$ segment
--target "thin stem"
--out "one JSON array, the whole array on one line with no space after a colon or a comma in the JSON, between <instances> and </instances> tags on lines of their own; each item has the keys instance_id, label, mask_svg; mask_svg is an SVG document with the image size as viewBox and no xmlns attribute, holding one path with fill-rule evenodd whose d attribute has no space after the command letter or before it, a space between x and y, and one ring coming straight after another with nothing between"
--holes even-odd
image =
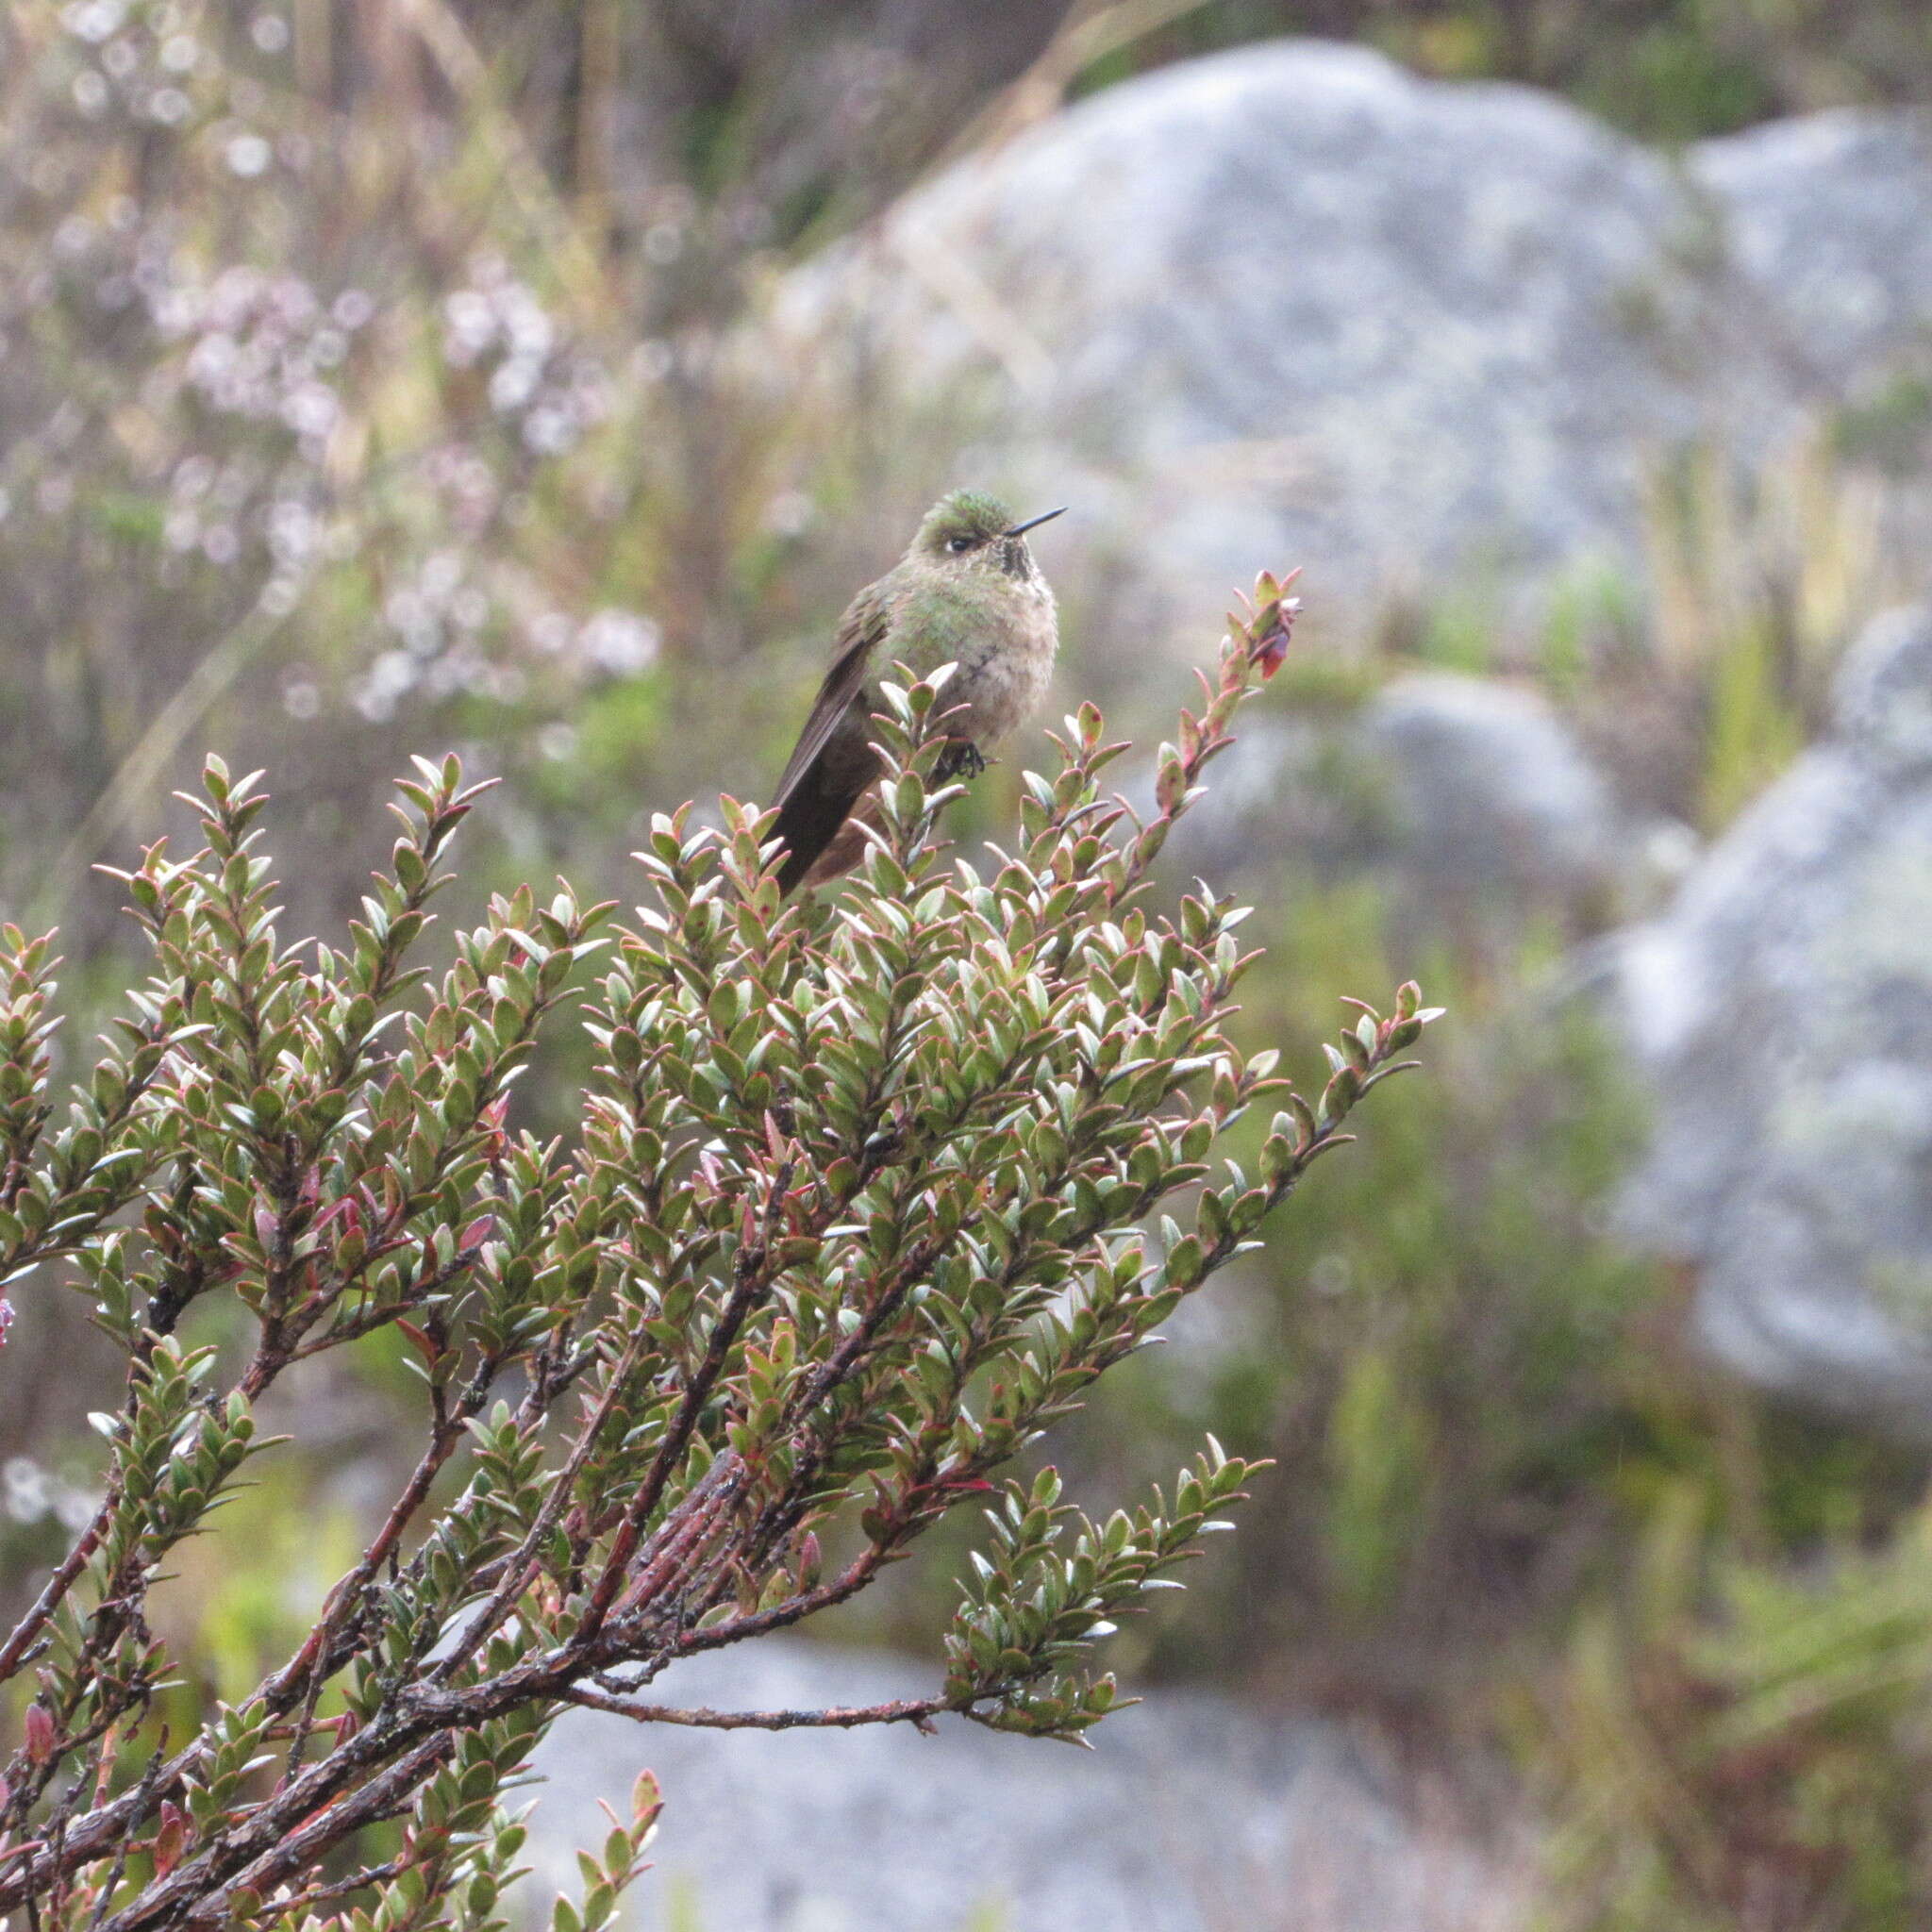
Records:
<instances>
[{"instance_id":1,"label":"thin stem","mask_svg":"<svg viewBox=\"0 0 1932 1932\"><path fill-rule=\"evenodd\" d=\"M688 1387L682 1403L642 1484L625 1510L577 1635L582 1642L593 1638L616 1599L646 1523L657 1507L673 1471L684 1454L692 1432L736 1340L751 1312L771 1288L778 1273L768 1265L771 1239L781 1206L796 1170L796 1158L785 1159L768 1179L763 1228L756 1242L739 1250L735 1287L710 1333L705 1357Z\"/></svg>"},{"instance_id":2,"label":"thin stem","mask_svg":"<svg viewBox=\"0 0 1932 1932\"><path fill-rule=\"evenodd\" d=\"M565 1701L589 1708L623 1716L638 1723L723 1730L756 1729L774 1731L810 1727L852 1728L866 1725L908 1723L929 1732L933 1716L962 1709L972 1699L942 1696L915 1700L900 1700L865 1707L828 1707L821 1708L723 1711L704 1707L685 1707L632 1702L579 1684L563 1692Z\"/></svg>"},{"instance_id":3,"label":"thin stem","mask_svg":"<svg viewBox=\"0 0 1932 1932\"><path fill-rule=\"evenodd\" d=\"M79 1576L113 1518L120 1498L111 1489L93 1517L0 1650L0 1681L5 1681L18 1668L38 1635Z\"/></svg>"},{"instance_id":4,"label":"thin stem","mask_svg":"<svg viewBox=\"0 0 1932 1932\"><path fill-rule=\"evenodd\" d=\"M427 1683L445 1682L487 1640L527 1585L531 1564L572 1497L576 1481L631 1379L647 1338L641 1326L635 1330L593 1413L585 1421L564 1468L551 1480L544 1501L524 1540L506 1564L500 1583L467 1628L427 1675Z\"/></svg>"},{"instance_id":5,"label":"thin stem","mask_svg":"<svg viewBox=\"0 0 1932 1932\"><path fill-rule=\"evenodd\" d=\"M369 1867L342 1878L314 1887L285 1899L266 1901L255 1911L254 1922L258 1925L272 1917L280 1917L380 1886L401 1874L408 1866L408 1858L398 1857L384 1864Z\"/></svg>"}]
</instances>

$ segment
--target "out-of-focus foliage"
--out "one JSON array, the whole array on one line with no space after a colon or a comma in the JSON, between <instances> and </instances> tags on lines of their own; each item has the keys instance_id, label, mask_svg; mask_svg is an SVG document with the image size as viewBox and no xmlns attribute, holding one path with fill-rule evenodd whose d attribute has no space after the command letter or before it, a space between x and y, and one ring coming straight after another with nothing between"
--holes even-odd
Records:
<instances>
[{"instance_id":1,"label":"out-of-focus foliage","mask_svg":"<svg viewBox=\"0 0 1932 1932\"><path fill-rule=\"evenodd\" d=\"M1740 486L1707 451L1690 451L1654 478L1646 535L1654 601L1639 626L1627 608L1602 614L1593 633L1579 636L1557 680L1607 762L1626 783L1684 821L1714 835L1789 764L1824 724L1832 674L1851 642L1875 614L1919 594L1927 456L1923 423L1897 426L1918 443L1916 454L1880 469L1846 460L1861 433L1849 420L1800 438Z\"/></svg>"},{"instance_id":2,"label":"out-of-focus foliage","mask_svg":"<svg viewBox=\"0 0 1932 1932\"><path fill-rule=\"evenodd\" d=\"M1579 1620L1544 1731L1557 1821L1548 1905L1539 1922L1555 1932L1644 1932L1663 1924L1703 1932L1747 1925L1767 1932L1907 1932L1932 1916L1932 1817L1924 1794L1932 1768L1927 1674L1932 1672L1932 1556L1923 1511L1880 1553L1834 1542L1808 1574L1732 1549L1712 1557L1705 1523L1708 1491L1689 1482L1662 1501L1641 1550L1634 1585L1617 1604Z\"/></svg>"},{"instance_id":3,"label":"out-of-focus foliage","mask_svg":"<svg viewBox=\"0 0 1932 1932\"><path fill-rule=\"evenodd\" d=\"M1506 987L1439 956L1433 967L1457 984L1457 1026L1427 1096L1392 1095L1388 1124L1356 1169L1318 1192L1293 1244L1274 1244L1256 1270L1245 1341L1211 1375L1208 1409L1235 1441L1318 1458L1327 1479L1284 1494L1227 1580L1289 1651L1295 1629L1330 1632L1334 1668L1350 1668L1363 1695L1412 1696L1455 1648L1503 1641L1573 1596L1606 1558L1617 1507L1615 1462L1643 1449L1645 1432L1622 1357L1657 1286L1655 1271L1619 1249L1602 1224L1608 1198L1641 1124L1606 1041L1583 1010L1547 1006L1540 1027L1521 1027L1519 1001L1553 964L1531 949L1512 966L1524 979ZM1284 880L1257 934L1298 966L1249 998L1246 1022L1266 1036L1307 1040L1316 1017L1291 991L1307 960L1379 962L1386 948L1374 894Z\"/></svg>"},{"instance_id":4,"label":"out-of-focus foliage","mask_svg":"<svg viewBox=\"0 0 1932 1932\"><path fill-rule=\"evenodd\" d=\"M535 169L496 152L504 117L397 119L398 100L378 93L347 116L302 88L304 49L278 10L101 1L11 9L0 32L0 571L15 589L0 680L0 773L20 808L8 813L0 892L13 904L72 888L45 859L64 850L69 873L123 841L192 736L272 738L291 747L314 844L341 841L343 808L395 747L391 720L473 726L515 711L534 739L585 690L645 669L658 641L618 540L626 475L599 461L599 450L635 448L634 400L652 393L649 364L612 368L580 242ZM326 865L301 868L312 910L341 911L353 874ZM489 92L449 47L451 76Z\"/></svg>"},{"instance_id":5,"label":"out-of-focus foliage","mask_svg":"<svg viewBox=\"0 0 1932 1932\"><path fill-rule=\"evenodd\" d=\"M1725 132L1771 116L1860 101L1914 102L1932 91L1932 22L1913 0L1203 0L1097 8L1096 39L1121 42L1088 69L1087 85L1098 85L1152 63L1281 32L1370 41L1422 70L1448 76L1508 78L1551 88L1639 134L1668 141Z\"/></svg>"}]
</instances>

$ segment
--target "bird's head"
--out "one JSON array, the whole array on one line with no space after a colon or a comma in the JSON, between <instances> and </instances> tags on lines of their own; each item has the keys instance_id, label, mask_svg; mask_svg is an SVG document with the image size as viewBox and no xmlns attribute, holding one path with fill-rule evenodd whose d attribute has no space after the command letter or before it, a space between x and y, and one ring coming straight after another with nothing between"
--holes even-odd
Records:
<instances>
[{"instance_id":1,"label":"bird's head","mask_svg":"<svg viewBox=\"0 0 1932 1932\"><path fill-rule=\"evenodd\" d=\"M985 492L964 490L948 493L925 514L908 554L911 558L960 573L990 571L1019 577L1030 576L1034 568L1024 533L1063 512L1058 508L1019 523L1005 504Z\"/></svg>"}]
</instances>

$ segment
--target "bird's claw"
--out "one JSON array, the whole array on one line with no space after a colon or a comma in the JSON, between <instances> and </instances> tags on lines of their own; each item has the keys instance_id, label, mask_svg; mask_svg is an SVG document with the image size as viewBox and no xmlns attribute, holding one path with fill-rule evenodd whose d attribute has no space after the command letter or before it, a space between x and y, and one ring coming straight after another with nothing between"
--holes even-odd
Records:
<instances>
[{"instance_id":1,"label":"bird's claw","mask_svg":"<svg viewBox=\"0 0 1932 1932\"><path fill-rule=\"evenodd\" d=\"M941 783L949 782L956 777L975 778L987 769L987 760L976 745L968 741L957 740L950 743L938 763L936 776Z\"/></svg>"}]
</instances>

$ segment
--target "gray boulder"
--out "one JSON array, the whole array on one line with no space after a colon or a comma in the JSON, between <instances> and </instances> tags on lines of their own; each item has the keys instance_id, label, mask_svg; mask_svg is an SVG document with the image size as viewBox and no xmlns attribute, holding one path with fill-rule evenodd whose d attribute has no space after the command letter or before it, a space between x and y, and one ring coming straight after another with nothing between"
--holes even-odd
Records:
<instances>
[{"instance_id":1,"label":"gray boulder","mask_svg":"<svg viewBox=\"0 0 1932 1932\"><path fill-rule=\"evenodd\" d=\"M1689 831L1665 822L1642 820L1626 811L1557 709L1534 689L1491 678L1424 671L1397 676L1345 717L1287 719L1260 707L1210 773L1211 798L1175 829L1167 855L1183 872L1221 883L1291 855L1319 875L1382 876L1394 890L1398 905L1434 925L1452 916L1466 932L1470 919L1504 936L1520 931L1524 919L1553 917L1576 931L1648 911L1682 866ZM1138 806L1151 803L1151 776L1142 781Z\"/></svg>"},{"instance_id":2,"label":"gray boulder","mask_svg":"<svg viewBox=\"0 0 1932 1932\"><path fill-rule=\"evenodd\" d=\"M1740 322L1776 356L1794 390L1834 398L1856 394L1907 358L1922 367L1932 338L1932 145L1922 114L1849 108L1776 124L1700 144L1688 157L1689 176L1710 196L1723 230L1724 256L1735 291L1730 306Z\"/></svg>"},{"instance_id":3,"label":"gray boulder","mask_svg":"<svg viewBox=\"0 0 1932 1932\"><path fill-rule=\"evenodd\" d=\"M1530 689L1450 674L1414 674L1394 681L1378 694L1360 720L1360 754L1389 774L1392 833L1410 869L1442 891L1464 898L1492 894L1517 905L1583 905L1617 892L1638 850L1607 784L1549 703Z\"/></svg>"},{"instance_id":4,"label":"gray boulder","mask_svg":"<svg viewBox=\"0 0 1932 1932\"><path fill-rule=\"evenodd\" d=\"M1197 613L1263 563L1306 563L1312 623L1368 630L1388 605L1458 598L1507 632L1535 619L1549 590L1591 572L1641 568L1645 491L1673 449L1705 439L1753 463L1796 431L1807 412L1923 348L1932 303L1932 165L1908 118L1830 115L1699 147L1675 165L1551 97L1514 86L1424 81L1362 47L1281 42L1183 63L1108 90L957 166L892 209L872 235L798 271L779 306L822 375L850 369L898 423L908 494L953 477L995 472L1028 502L1073 500L1086 559L1060 566L1080 633L1116 649L1189 625L1187 656L1198 656Z\"/></svg>"},{"instance_id":5,"label":"gray boulder","mask_svg":"<svg viewBox=\"0 0 1932 1932\"><path fill-rule=\"evenodd\" d=\"M651 1872L636 1888L630 1925L700 1924L746 1932L959 1932L973 1924L1090 1932L1201 1932L1230 1924L1321 1926L1324 1932L1497 1932L1515 1920L1516 1893L1442 1822L1407 1818L1341 1727L1310 1718L1278 1719L1219 1698L1160 1690L1100 1727L1091 1753L1000 1735L949 1718L929 1737L908 1728L726 1733L640 1727L619 1718L575 1712L558 1723L538 1760L547 1781L533 1824L525 1907L578 1884L572 1847L599 1840L599 1798L621 1807L641 1767L656 1770L668 1801ZM774 1708L865 1704L930 1693L932 1667L791 1639L679 1665L652 1694L719 1707Z\"/></svg>"},{"instance_id":6,"label":"gray boulder","mask_svg":"<svg viewBox=\"0 0 1932 1932\"><path fill-rule=\"evenodd\" d=\"M1625 1221L1646 1241L1697 1265L1697 1324L1719 1357L1762 1384L1919 1440L1932 1441L1932 607L1914 607L1874 623L1840 670L1832 733L1749 810L1696 867L1670 914L1618 942L1610 976L1617 1013L1657 1091L1657 1130L1625 1203Z\"/></svg>"}]
</instances>

